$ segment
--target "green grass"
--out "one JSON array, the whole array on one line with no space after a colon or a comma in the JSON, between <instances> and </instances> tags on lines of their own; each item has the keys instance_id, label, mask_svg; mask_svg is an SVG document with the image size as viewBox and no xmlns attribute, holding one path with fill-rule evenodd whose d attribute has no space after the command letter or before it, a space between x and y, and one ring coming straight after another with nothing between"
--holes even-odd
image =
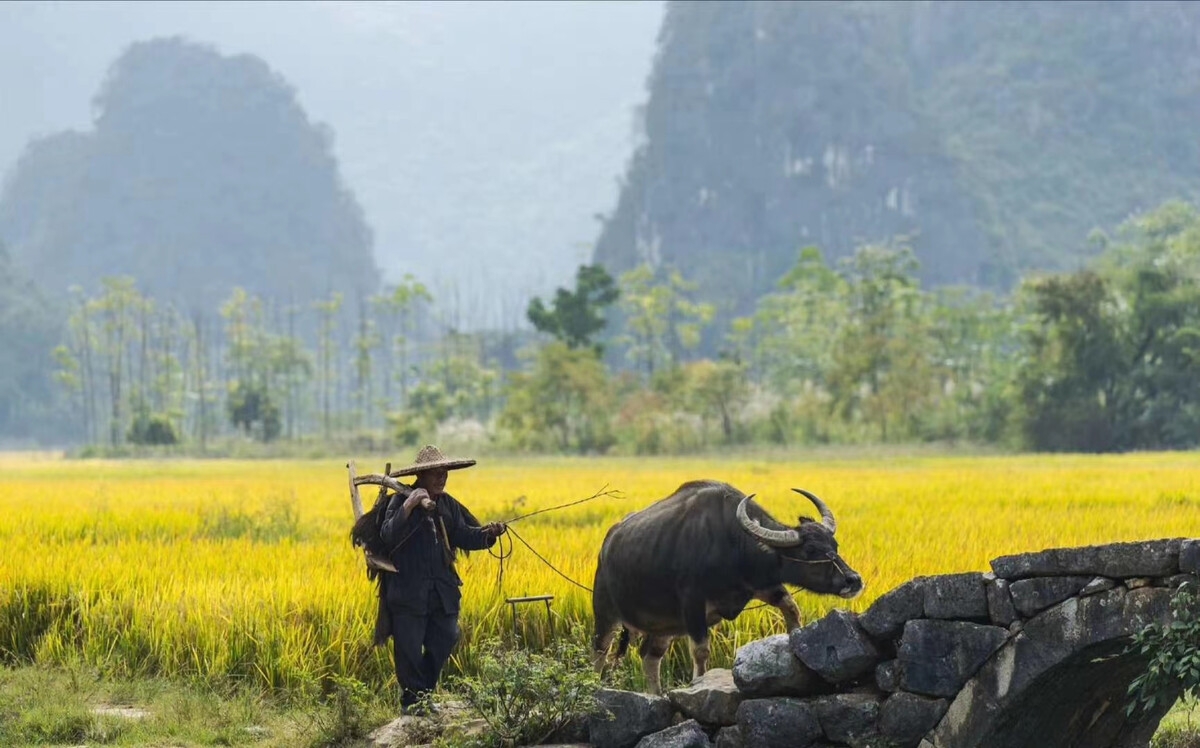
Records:
<instances>
[{"instance_id":1,"label":"green grass","mask_svg":"<svg viewBox=\"0 0 1200 748\"><path fill-rule=\"evenodd\" d=\"M143 746L245 746L290 748L365 745L362 734L393 719L399 712L392 693L365 696L356 690L347 709L347 699L315 694L281 701L245 690L225 690L198 683L182 683L152 678L124 680L102 679L83 669L28 667L0 668L0 746L75 746L86 745ZM121 707L139 710L147 715L139 719L100 713L96 710Z\"/></svg>"}]
</instances>

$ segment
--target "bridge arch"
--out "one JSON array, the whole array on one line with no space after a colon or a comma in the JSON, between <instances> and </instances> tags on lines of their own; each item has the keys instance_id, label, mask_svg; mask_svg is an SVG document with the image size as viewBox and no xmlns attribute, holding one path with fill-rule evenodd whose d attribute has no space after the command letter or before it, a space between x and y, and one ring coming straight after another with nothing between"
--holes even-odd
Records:
<instances>
[{"instance_id":1,"label":"bridge arch","mask_svg":"<svg viewBox=\"0 0 1200 748\"><path fill-rule=\"evenodd\" d=\"M1180 584L1200 585L1200 539L1168 539L1051 550L994 559L991 572L918 577L882 595L861 615L839 609L794 631L748 643L737 651L732 670L714 671L663 698L610 690L603 698L626 732L614 733L606 721L590 725L591 743L599 748L654 748L679 745L725 748L878 748L1145 748L1174 698L1150 712L1126 717L1127 688L1145 664L1140 656L1123 653L1132 636L1151 624L1171 621L1171 598Z\"/></svg>"},{"instance_id":2,"label":"bridge arch","mask_svg":"<svg viewBox=\"0 0 1200 748\"><path fill-rule=\"evenodd\" d=\"M1125 717L1126 689L1145 664L1138 656L1122 654L1130 638L1148 624L1166 622L1170 617L1170 590L1163 587L1116 588L1086 597L1071 597L1032 618L991 656L953 699L940 723L921 743L922 748L1025 748L1029 746L1055 746L1059 748L1122 748L1147 745L1174 698L1151 712L1131 720Z\"/></svg>"}]
</instances>

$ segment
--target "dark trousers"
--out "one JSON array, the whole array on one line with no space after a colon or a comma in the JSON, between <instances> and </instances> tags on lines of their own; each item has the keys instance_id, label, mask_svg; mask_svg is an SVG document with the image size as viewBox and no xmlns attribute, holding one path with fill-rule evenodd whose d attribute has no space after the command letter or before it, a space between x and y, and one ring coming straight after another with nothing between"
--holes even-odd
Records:
<instances>
[{"instance_id":1,"label":"dark trousers","mask_svg":"<svg viewBox=\"0 0 1200 748\"><path fill-rule=\"evenodd\" d=\"M431 590L427 614L417 615L397 610L391 610L391 618L396 676L402 692L402 706L408 707L432 692L459 636L459 631L456 614L447 613L436 591Z\"/></svg>"}]
</instances>

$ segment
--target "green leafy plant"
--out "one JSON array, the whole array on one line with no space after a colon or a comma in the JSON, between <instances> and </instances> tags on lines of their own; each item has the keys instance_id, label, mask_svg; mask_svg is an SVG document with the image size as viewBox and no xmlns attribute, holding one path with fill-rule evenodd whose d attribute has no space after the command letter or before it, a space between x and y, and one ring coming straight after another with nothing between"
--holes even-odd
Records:
<instances>
[{"instance_id":1,"label":"green leafy plant","mask_svg":"<svg viewBox=\"0 0 1200 748\"><path fill-rule=\"evenodd\" d=\"M1200 606L1195 585L1181 585L1172 597L1172 616L1170 621L1160 624L1152 623L1135 635L1125 653L1136 653L1148 658L1147 669L1132 681L1128 690L1130 701L1126 708L1127 717L1141 711L1147 712L1181 695L1193 699L1200 697Z\"/></svg>"},{"instance_id":2,"label":"green leafy plant","mask_svg":"<svg viewBox=\"0 0 1200 748\"><path fill-rule=\"evenodd\" d=\"M590 663L589 655L578 643L583 638L566 637L540 653L503 648L498 639L481 641L477 675L455 679L452 688L486 724L486 729L477 734L464 736L455 742L465 748L506 748L510 746L539 744L572 721L600 711L595 697L601 683Z\"/></svg>"}]
</instances>

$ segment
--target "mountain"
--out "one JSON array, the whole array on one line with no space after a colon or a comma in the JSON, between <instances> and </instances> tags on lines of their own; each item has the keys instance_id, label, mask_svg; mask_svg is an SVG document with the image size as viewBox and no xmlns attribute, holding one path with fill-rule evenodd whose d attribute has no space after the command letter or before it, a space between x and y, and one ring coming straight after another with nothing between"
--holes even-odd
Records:
<instances>
[{"instance_id":1,"label":"mountain","mask_svg":"<svg viewBox=\"0 0 1200 748\"><path fill-rule=\"evenodd\" d=\"M210 312L237 286L278 301L306 304L335 290L351 296L375 290L378 276L371 251L371 234L354 197L341 180L328 128L310 122L288 83L254 55L224 56L208 47L175 38L135 43L116 61L94 102L96 115L94 131L60 133L34 141L24 153L0 197L0 234L9 242L15 263L54 294L75 284L94 291L103 275L132 275L145 293L173 300L182 309Z\"/></svg>"},{"instance_id":2,"label":"mountain","mask_svg":"<svg viewBox=\"0 0 1200 748\"><path fill-rule=\"evenodd\" d=\"M578 264L590 258L597 226L595 216L614 202L620 172L633 147L633 111L642 102L663 7L661 1L398 2L337 0L298 3L197 1L149 2L115 0L103 3L0 3L0 91L4 92L5 116L0 118L0 171L10 171L29 138L93 127L89 103L110 64L131 42L178 35L212 45L224 55L253 54L290 81L305 112L337 133L332 147L345 181L357 197L375 237L374 253L384 281L412 272L446 298L459 296L462 316L495 323L497 316L522 321L529 298L571 282Z\"/></svg>"},{"instance_id":3,"label":"mountain","mask_svg":"<svg viewBox=\"0 0 1200 748\"><path fill-rule=\"evenodd\" d=\"M829 260L848 256L859 244L909 236L927 284L969 284L1004 290L1027 270L1073 268L1091 252L1087 236L1172 197L1194 198L1200 191L1200 143L1193 134L1200 111L1200 6L1185 2L934 2L669 2L643 120L644 141L628 164L619 198L603 222L594 258L617 273L643 262L676 266L729 314L746 312L795 261L799 247L817 245Z\"/></svg>"}]
</instances>

